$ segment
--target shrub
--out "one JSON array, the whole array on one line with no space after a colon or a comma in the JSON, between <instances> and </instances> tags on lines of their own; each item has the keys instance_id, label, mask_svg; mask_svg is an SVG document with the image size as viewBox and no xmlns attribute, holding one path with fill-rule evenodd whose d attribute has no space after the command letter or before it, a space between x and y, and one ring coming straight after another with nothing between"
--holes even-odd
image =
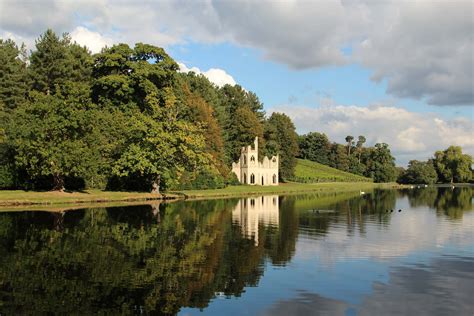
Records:
<instances>
[{"instance_id":1,"label":"shrub","mask_svg":"<svg viewBox=\"0 0 474 316\"><path fill-rule=\"evenodd\" d=\"M12 165L8 164L4 165L0 165L0 189L14 189L15 187L15 171Z\"/></svg>"}]
</instances>

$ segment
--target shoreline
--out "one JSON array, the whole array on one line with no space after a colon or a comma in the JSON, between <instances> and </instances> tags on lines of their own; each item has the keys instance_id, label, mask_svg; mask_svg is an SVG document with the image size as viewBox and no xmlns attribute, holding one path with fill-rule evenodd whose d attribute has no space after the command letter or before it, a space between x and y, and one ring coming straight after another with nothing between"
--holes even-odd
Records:
<instances>
[{"instance_id":1,"label":"shoreline","mask_svg":"<svg viewBox=\"0 0 474 316\"><path fill-rule=\"evenodd\" d=\"M0 191L0 210L8 208L20 209L35 206L39 207L64 206L69 205L73 208L92 205L103 205L113 203L123 203L130 204L173 201L182 200L195 200L253 196L281 194L304 194L314 192L328 193L335 192L345 192L369 190L376 188L401 188L406 187L393 183L386 183L382 184L358 182L332 182L328 183L302 184L304 183L285 183L278 186L231 186L221 189L173 191L157 194L138 192L118 192L95 190L68 192L40 191L26 191L18 190Z\"/></svg>"}]
</instances>

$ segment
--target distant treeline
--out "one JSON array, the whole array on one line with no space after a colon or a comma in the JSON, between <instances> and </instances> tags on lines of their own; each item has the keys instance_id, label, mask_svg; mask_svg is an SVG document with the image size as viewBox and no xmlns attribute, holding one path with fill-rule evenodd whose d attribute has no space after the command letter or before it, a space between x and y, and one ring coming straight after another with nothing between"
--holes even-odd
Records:
<instances>
[{"instance_id":1,"label":"distant treeline","mask_svg":"<svg viewBox=\"0 0 474 316\"><path fill-rule=\"evenodd\" d=\"M392 156L388 145L380 142L373 147L364 147L367 138L359 136L356 142L353 136L348 135L345 139L346 144L331 143L326 135L322 133L312 132L305 135L299 136L299 157L327 165L340 170L371 178L376 182L386 182L395 181L406 184L460 183L473 181L472 156L462 153L461 147L451 146L443 151L436 151L433 157L427 161L410 160L407 169L395 166L395 158Z\"/></svg>"},{"instance_id":2,"label":"distant treeline","mask_svg":"<svg viewBox=\"0 0 474 316\"><path fill-rule=\"evenodd\" d=\"M0 189L61 189L105 188L115 190L140 190L217 188L238 182L230 170L231 163L239 158L240 147L248 145L258 136L260 157L280 154L280 180L293 178L297 156L324 163L346 171L368 176L379 182L392 181L397 177L394 161L387 144L377 144L372 148L363 148L364 138L354 145L351 138L347 146L335 144L329 145L327 154L313 153L310 134L298 138L293 121L283 113L275 113L267 117L257 96L237 85L218 87L203 76L192 73L180 73L177 63L161 48L139 42L132 48L124 43L104 48L100 53L93 55L84 47L72 42L68 34L58 36L52 30L48 30L36 40L36 48L28 54L24 46L19 46L12 40L0 40Z\"/></svg>"}]
</instances>

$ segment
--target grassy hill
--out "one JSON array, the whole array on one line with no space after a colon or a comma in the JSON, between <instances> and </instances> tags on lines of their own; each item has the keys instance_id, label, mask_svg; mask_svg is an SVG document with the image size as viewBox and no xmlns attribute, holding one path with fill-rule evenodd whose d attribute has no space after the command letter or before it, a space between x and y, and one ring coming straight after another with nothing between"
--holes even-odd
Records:
<instances>
[{"instance_id":1,"label":"grassy hill","mask_svg":"<svg viewBox=\"0 0 474 316\"><path fill-rule=\"evenodd\" d=\"M298 159L296 168L294 181L299 182L305 183L324 182L372 182L372 179L350 173L339 170L319 163L313 162L308 160Z\"/></svg>"}]
</instances>

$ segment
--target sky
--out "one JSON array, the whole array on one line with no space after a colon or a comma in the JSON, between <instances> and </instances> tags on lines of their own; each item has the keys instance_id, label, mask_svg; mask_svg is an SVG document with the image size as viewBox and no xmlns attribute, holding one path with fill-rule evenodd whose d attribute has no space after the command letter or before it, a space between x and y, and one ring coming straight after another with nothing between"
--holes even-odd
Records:
<instances>
[{"instance_id":1,"label":"sky","mask_svg":"<svg viewBox=\"0 0 474 316\"><path fill-rule=\"evenodd\" d=\"M313 131L326 133L331 141L343 143L346 135L365 135L369 147L380 141L389 144L398 165L405 166L410 159L427 160L437 150L445 149L450 145L462 146L464 152L474 155L474 7L471 1L457 0L431 1L319 0L256 1L238 0L127 1L97 0L60 1L54 0L22 1L0 0L0 38L11 38L33 50L35 39L49 27L58 33L69 32L73 40L95 52L117 43L133 44L142 42L162 47L179 63L181 70L201 73L217 85L237 84L257 94L267 113L282 112L291 117L299 134Z\"/></svg>"}]
</instances>

